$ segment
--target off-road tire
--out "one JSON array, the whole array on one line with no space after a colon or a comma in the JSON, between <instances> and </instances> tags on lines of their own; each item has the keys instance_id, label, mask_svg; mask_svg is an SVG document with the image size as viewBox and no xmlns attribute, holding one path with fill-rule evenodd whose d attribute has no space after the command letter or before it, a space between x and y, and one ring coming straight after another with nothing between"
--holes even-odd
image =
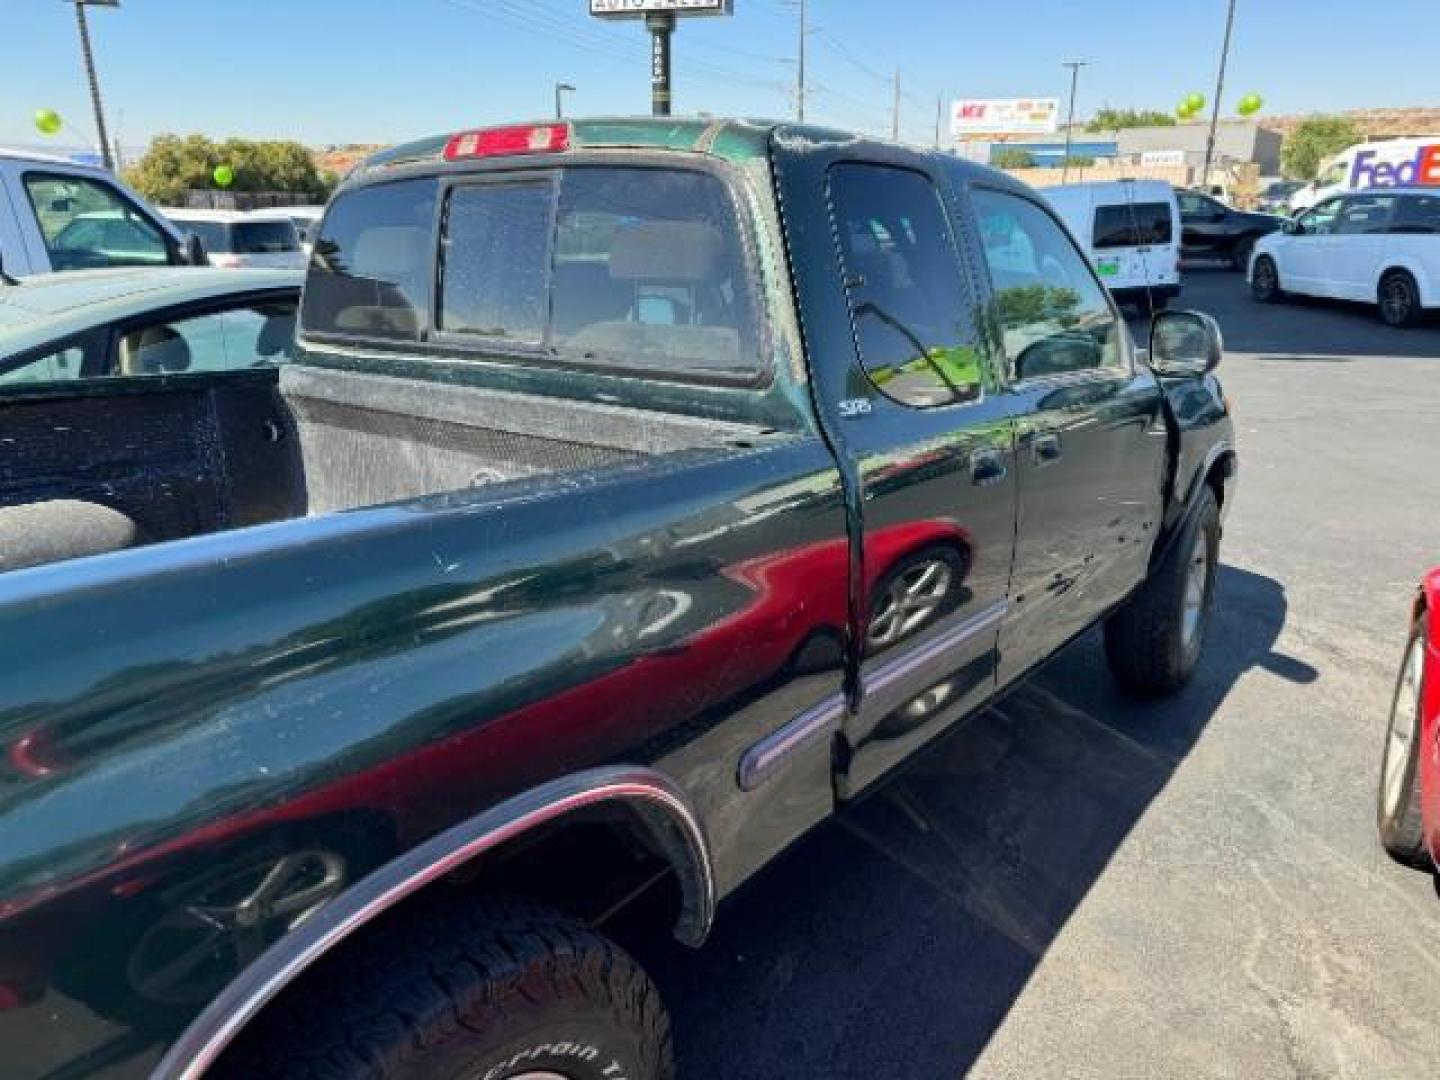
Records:
<instances>
[{"instance_id":1,"label":"off-road tire","mask_svg":"<svg viewBox=\"0 0 1440 1080\"><path fill-rule=\"evenodd\" d=\"M669 1021L656 987L630 956L582 923L526 901L448 901L397 914L371 935L343 946L343 952L308 972L266 1009L208 1075L237 1080L497 1080L540 1073L580 1080L674 1080Z\"/></svg>"},{"instance_id":2,"label":"off-road tire","mask_svg":"<svg viewBox=\"0 0 1440 1080\"><path fill-rule=\"evenodd\" d=\"M1401 795L1392 811L1386 808L1384 755L1382 751L1382 771L1377 787L1377 826L1382 846L1392 858L1404 865L1420 868L1430 868L1431 864L1424 837L1421 801L1422 789L1419 779L1421 733L1419 715L1412 715L1408 718L1414 725L1403 771ZM1405 678L1413 649L1419 648L1423 682L1424 642L1428 640L1426 623L1428 615L1423 611L1412 628L1393 694L1386 730L1387 745L1397 718L1397 709L1415 709L1414 703L1401 699L1406 693Z\"/></svg>"},{"instance_id":3,"label":"off-road tire","mask_svg":"<svg viewBox=\"0 0 1440 1080\"><path fill-rule=\"evenodd\" d=\"M1267 255L1262 255L1256 260L1251 282L1251 295L1257 301L1263 303L1276 303L1284 299L1284 294L1279 285L1278 269L1273 259Z\"/></svg>"},{"instance_id":4,"label":"off-road tire","mask_svg":"<svg viewBox=\"0 0 1440 1080\"><path fill-rule=\"evenodd\" d=\"M1193 674L1203 650L1212 599L1220 536L1218 505L1213 491L1207 485L1184 529L1147 580L1104 624L1105 653L1112 673L1121 688L1136 696L1150 698L1171 694L1182 688ZM1199 623L1187 639L1185 628L1185 600L1190 568L1200 544L1205 545L1205 574Z\"/></svg>"},{"instance_id":5,"label":"off-road tire","mask_svg":"<svg viewBox=\"0 0 1440 1080\"><path fill-rule=\"evenodd\" d=\"M1377 292L1378 309L1382 321L1393 327L1409 327L1418 323L1422 314L1418 287L1413 276L1406 270L1390 270L1382 276ZM1398 297L1402 294L1409 299L1401 304Z\"/></svg>"}]
</instances>

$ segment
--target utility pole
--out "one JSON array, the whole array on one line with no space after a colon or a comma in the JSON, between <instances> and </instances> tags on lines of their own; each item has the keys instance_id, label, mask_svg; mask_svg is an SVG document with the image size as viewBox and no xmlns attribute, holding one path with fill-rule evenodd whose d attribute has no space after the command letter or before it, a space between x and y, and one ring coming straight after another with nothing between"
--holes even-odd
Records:
<instances>
[{"instance_id":1,"label":"utility pole","mask_svg":"<svg viewBox=\"0 0 1440 1080\"><path fill-rule=\"evenodd\" d=\"M939 151L941 144L941 131L943 111L943 95L937 95L936 104L935 129L934 142L934 150Z\"/></svg>"},{"instance_id":2,"label":"utility pole","mask_svg":"<svg viewBox=\"0 0 1440 1080\"><path fill-rule=\"evenodd\" d=\"M1088 66L1088 62L1080 60L1064 61L1062 65L1071 69L1071 81L1064 150L1062 162L1062 184L1067 180L1072 145L1074 116L1077 92L1079 71L1083 66Z\"/></svg>"},{"instance_id":3,"label":"utility pole","mask_svg":"<svg viewBox=\"0 0 1440 1080\"><path fill-rule=\"evenodd\" d=\"M563 112L562 93L567 92L573 92L577 89L574 85L563 82L556 82L554 85L554 115L557 120L563 119Z\"/></svg>"},{"instance_id":4,"label":"utility pole","mask_svg":"<svg viewBox=\"0 0 1440 1080\"><path fill-rule=\"evenodd\" d=\"M652 12L646 15L645 23L652 36L652 116L671 116L671 39L676 23L676 17L673 11L661 12Z\"/></svg>"},{"instance_id":5,"label":"utility pole","mask_svg":"<svg viewBox=\"0 0 1440 1080\"><path fill-rule=\"evenodd\" d=\"M809 33L807 11L807 0L798 0L799 28L796 97L796 114L798 123L804 123L805 118L807 40Z\"/></svg>"},{"instance_id":6,"label":"utility pole","mask_svg":"<svg viewBox=\"0 0 1440 1080\"><path fill-rule=\"evenodd\" d=\"M1236 0L1229 0L1215 93L1203 167L1201 186L1207 188L1213 157L1220 109L1236 4Z\"/></svg>"},{"instance_id":7,"label":"utility pole","mask_svg":"<svg viewBox=\"0 0 1440 1080\"><path fill-rule=\"evenodd\" d=\"M98 80L89 35L85 6L119 7L119 0L64 0L74 4L84 63L95 116L98 141L105 169L114 171L115 161L106 129Z\"/></svg>"},{"instance_id":8,"label":"utility pole","mask_svg":"<svg viewBox=\"0 0 1440 1080\"><path fill-rule=\"evenodd\" d=\"M893 97L891 137L893 141L899 141L900 125L901 81L900 69L896 67L893 83Z\"/></svg>"}]
</instances>

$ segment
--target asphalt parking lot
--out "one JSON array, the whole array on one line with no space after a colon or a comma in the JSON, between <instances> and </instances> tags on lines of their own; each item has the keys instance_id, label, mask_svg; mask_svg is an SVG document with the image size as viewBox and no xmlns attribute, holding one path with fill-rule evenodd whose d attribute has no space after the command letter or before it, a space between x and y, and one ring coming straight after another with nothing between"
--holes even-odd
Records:
<instances>
[{"instance_id":1,"label":"asphalt parking lot","mask_svg":"<svg viewBox=\"0 0 1440 1080\"><path fill-rule=\"evenodd\" d=\"M682 1077L904 1078L1428 1077L1440 1070L1440 899L1426 876L1391 865L1376 846L1373 805L1382 729L1415 581L1440 555L1435 519L1440 323L1407 332L1384 328L1370 310L1310 304L1270 308L1252 304L1237 273L1193 269L1180 304L1215 314L1228 337L1223 379L1235 409L1242 464L1240 491L1227 528L1209 651L1197 680L1175 701L1140 705L1119 697L1109 683L1094 634L1062 653L1037 681L967 724L886 789L798 845L724 906L714 938L700 954L662 946L646 958L672 1004Z\"/></svg>"}]
</instances>

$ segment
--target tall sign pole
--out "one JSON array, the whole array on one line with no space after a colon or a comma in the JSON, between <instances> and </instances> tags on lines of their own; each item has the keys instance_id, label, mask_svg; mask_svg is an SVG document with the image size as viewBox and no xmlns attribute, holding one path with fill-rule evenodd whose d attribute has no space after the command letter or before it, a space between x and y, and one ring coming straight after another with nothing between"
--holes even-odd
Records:
<instances>
[{"instance_id":1,"label":"tall sign pole","mask_svg":"<svg viewBox=\"0 0 1440 1080\"><path fill-rule=\"evenodd\" d=\"M806 52L808 32L806 0L799 0L799 32L796 93L796 110L798 123L805 123L806 72Z\"/></svg>"},{"instance_id":2,"label":"tall sign pole","mask_svg":"<svg viewBox=\"0 0 1440 1080\"><path fill-rule=\"evenodd\" d=\"M651 35L651 61L652 115L662 117L671 115L671 40L676 21L674 12L653 12L646 15L646 26Z\"/></svg>"},{"instance_id":3,"label":"tall sign pole","mask_svg":"<svg viewBox=\"0 0 1440 1080\"><path fill-rule=\"evenodd\" d=\"M113 171L116 166L105 124L101 95L91 46L85 9L87 5L119 7L119 0L66 0L74 5L84 64L94 111L97 134L102 160L106 169Z\"/></svg>"},{"instance_id":4,"label":"tall sign pole","mask_svg":"<svg viewBox=\"0 0 1440 1080\"><path fill-rule=\"evenodd\" d=\"M651 39L650 65L651 87L651 111L654 116L663 117L671 115L673 97L672 78L672 37L677 25L677 16L711 16L732 14L732 0L589 0L590 15L598 18L643 20Z\"/></svg>"},{"instance_id":5,"label":"tall sign pole","mask_svg":"<svg viewBox=\"0 0 1440 1080\"><path fill-rule=\"evenodd\" d=\"M1223 41L1211 118L1207 140L1201 183L1203 187L1208 185L1214 151L1220 109L1236 4L1236 0L1229 0Z\"/></svg>"},{"instance_id":6,"label":"tall sign pole","mask_svg":"<svg viewBox=\"0 0 1440 1080\"><path fill-rule=\"evenodd\" d=\"M1061 65L1071 69L1071 81L1065 140L1062 162L1062 184L1066 182L1071 155L1074 117L1079 71L1082 67L1087 66L1088 61L1066 61Z\"/></svg>"}]
</instances>

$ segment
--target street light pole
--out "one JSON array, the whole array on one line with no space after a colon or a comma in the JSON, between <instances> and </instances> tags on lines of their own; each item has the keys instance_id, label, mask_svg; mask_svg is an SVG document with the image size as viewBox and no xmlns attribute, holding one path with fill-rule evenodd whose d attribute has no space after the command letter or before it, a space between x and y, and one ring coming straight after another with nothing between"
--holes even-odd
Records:
<instances>
[{"instance_id":1,"label":"street light pole","mask_svg":"<svg viewBox=\"0 0 1440 1080\"><path fill-rule=\"evenodd\" d=\"M806 74L806 58L808 30L807 9L807 0L799 0L799 31L796 92L796 114L798 123L805 123Z\"/></svg>"},{"instance_id":2,"label":"street light pole","mask_svg":"<svg viewBox=\"0 0 1440 1080\"><path fill-rule=\"evenodd\" d=\"M85 9L86 5L119 7L119 0L64 0L74 4L83 57L94 111L98 139L102 160L106 169L114 171L115 163L105 125L102 102L89 34Z\"/></svg>"},{"instance_id":3,"label":"street light pole","mask_svg":"<svg viewBox=\"0 0 1440 1080\"><path fill-rule=\"evenodd\" d=\"M1211 117L1202 172L1201 187L1208 187L1209 178L1214 152L1218 122L1236 5L1236 0L1229 0L1224 34Z\"/></svg>"},{"instance_id":4,"label":"street light pole","mask_svg":"<svg viewBox=\"0 0 1440 1080\"><path fill-rule=\"evenodd\" d=\"M1071 69L1071 81L1064 150L1062 161L1062 183L1066 182L1071 155L1074 116L1078 83L1079 70L1083 67L1089 65L1086 61L1075 60L1065 62L1061 65Z\"/></svg>"},{"instance_id":5,"label":"street light pole","mask_svg":"<svg viewBox=\"0 0 1440 1080\"><path fill-rule=\"evenodd\" d=\"M563 115L562 92L575 92L576 88L574 85L563 82L556 82L554 85L554 115L557 120L563 119Z\"/></svg>"}]
</instances>

